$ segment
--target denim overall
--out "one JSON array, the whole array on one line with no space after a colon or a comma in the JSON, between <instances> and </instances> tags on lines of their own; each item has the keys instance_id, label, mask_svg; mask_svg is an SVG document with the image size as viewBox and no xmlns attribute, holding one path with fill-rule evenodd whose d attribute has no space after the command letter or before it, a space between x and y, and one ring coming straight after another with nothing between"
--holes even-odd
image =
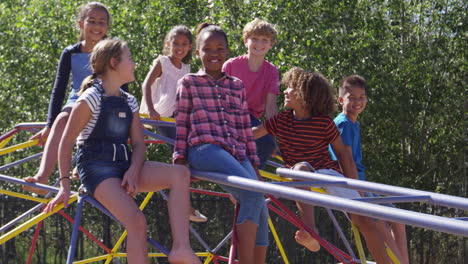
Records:
<instances>
[{"instance_id":1,"label":"denim overall","mask_svg":"<svg viewBox=\"0 0 468 264\"><path fill-rule=\"evenodd\" d=\"M123 94L120 96L113 96L105 97L103 88L99 83L93 86L98 89L101 94L101 110L96 125L89 137L83 144L79 145L76 158L77 166L81 181L91 195L93 195L96 188L101 182L109 178L118 178L122 179L124 174L130 166L131 152L126 144L128 139L133 116L133 114L127 102L127 97Z\"/></svg>"}]
</instances>

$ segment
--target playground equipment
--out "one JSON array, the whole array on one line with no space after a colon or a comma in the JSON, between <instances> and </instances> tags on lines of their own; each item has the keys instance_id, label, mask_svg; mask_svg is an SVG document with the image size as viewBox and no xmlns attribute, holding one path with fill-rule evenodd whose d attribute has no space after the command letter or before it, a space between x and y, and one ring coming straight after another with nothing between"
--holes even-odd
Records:
<instances>
[{"instance_id":1,"label":"playground equipment","mask_svg":"<svg viewBox=\"0 0 468 264\"><path fill-rule=\"evenodd\" d=\"M270 211L282 217L294 225L309 232L338 262L347 263L367 263L358 235L355 238L359 254L357 258L330 209L358 214L452 234L468 237L468 222L464 219L450 218L383 206L378 204L387 203L420 202L464 210L468 210L468 199L463 198L356 180L330 177L314 173L295 171L283 168L277 168L277 175L261 171L262 176L271 180L263 182L241 178L237 176L192 170L192 176L198 179L264 193L268 198L268 207ZM31 263L34 250L42 223L49 216L56 213L61 215L73 224L73 228L68 252L67 263L90 263L103 260L107 263L113 262L120 263L119 258L125 257L125 253L120 253L119 248L126 236L126 231L122 234L113 248L108 248L98 239L80 225L84 202L89 203L114 219L112 215L93 198L83 193L73 193L69 203L77 202L74 220L63 211L63 205L57 206L52 213L37 212L50 200L49 196L41 198L21 193L13 192L0 188L0 194L7 195L38 202L38 204L0 228L0 245L26 230L36 225L36 230L29 254L28 263ZM320 237L302 222L299 218L277 199L277 197L316 205L325 207L346 248L347 253ZM197 256L204 258L204 263L219 263L223 261L230 263L235 263L235 238L230 256L226 257L218 255L219 249L225 245L236 233L231 231L214 247L210 247L196 231L191 226L190 231L204 248L206 252L198 252ZM12 130L0 137L0 156L35 145L38 141L29 141L8 147L4 147L20 131L35 131L46 125L42 123L24 123L18 125ZM73 262L76 248L76 240L80 230L101 247L107 254L84 260ZM352 200L326 195L318 188L331 185L380 194L385 196L377 198L363 198ZM0 181L5 182L33 186L54 193L59 190L55 187L45 185L25 182L15 177L0 174ZM289 262L273 223L270 218L269 223L271 231L284 263ZM148 242L159 252L149 253L149 257L165 257L169 251L152 238L148 238ZM148 138L147 143L172 142L172 140L161 136L145 129L144 133ZM38 153L29 157L7 164L0 166L0 171L16 166L40 157L42 153ZM145 125L173 125L168 118L162 121L142 120ZM206 194L228 197L228 194L202 190L192 190ZM154 194L149 192L139 207L143 210ZM298 189L294 187L308 187L319 192L312 192ZM35 214L30 220L18 224L22 219ZM391 251L389 253L396 264L400 262L393 257ZM281 167L281 165L271 162L270 165ZM166 193L161 192L164 198Z\"/></svg>"}]
</instances>

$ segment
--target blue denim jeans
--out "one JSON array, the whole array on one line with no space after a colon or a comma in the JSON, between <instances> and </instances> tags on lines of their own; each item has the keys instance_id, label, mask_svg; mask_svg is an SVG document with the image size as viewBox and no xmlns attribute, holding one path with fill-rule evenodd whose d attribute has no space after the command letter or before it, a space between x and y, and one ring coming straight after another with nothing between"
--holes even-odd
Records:
<instances>
[{"instance_id":1,"label":"blue denim jeans","mask_svg":"<svg viewBox=\"0 0 468 264\"><path fill-rule=\"evenodd\" d=\"M230 154L221 147L214 144L203 144L195 146L189 148L187 159L191 167L198 170L207 171L239 176L245 178L257 180L257 176L250 162L247 158L241 162L238 161ZM230 186L219 185L225 190L231 193L240 205L239 215L236 223L241 224L247 220L250 220L258 226L256 237L256 245L263 246L268 246L268 212L263 194L256 192L241 189Z\"/></svg>"},{"instance_id":2,"label":"blue denim jeans","mask_svg":"<svg viewBox=\"0 0 468 264\"><path fill-rule=\"evenodd\" d=\"M266 165L266 163L271 156L276 146L273 136L269 134L266 135L256 140L255 141L257 149L257 154L260 160L260 162L259 169L263 169ZM251 122L251 126L254 127L258 126L263 123L262 122L251 115L250 114Z\"/></svg>"}]
</instances>

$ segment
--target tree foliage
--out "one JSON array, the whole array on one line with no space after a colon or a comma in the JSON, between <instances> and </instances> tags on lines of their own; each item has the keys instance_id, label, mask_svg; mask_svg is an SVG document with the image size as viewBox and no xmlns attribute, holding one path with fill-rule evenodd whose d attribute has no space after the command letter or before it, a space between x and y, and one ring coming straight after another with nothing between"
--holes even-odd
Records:
<instances>
[{"instance_id":1,"label":"tree foliage","mask_svg":"<svg viewBox=\"0 0 468 264\"><path fill-rule=\"evenodd\" d=\"M205 21L216 23L226 30L229 38L232 57L246 52L241 36L243 26L257 16L277 25L279 36L268 58L283 73L293 66L319 71L329 78L335 86L342 76L356 73L366 77L369 87L369 103L361 119L365 163L369 180L395 185L467 197L466 156L466 126L467 40L467 2L459 0L396 1L365 0L324 1L294 0L261 1L257 0L135 0L126 2L111 0L104 2L110 8L112 19L110 35L127 40L138 65L136 72L137 81L130 85L130 90L137 98L141 98L141 84L152 62L161 51L163 37L173 25L184 24L194 29L198 23ZM3 0L0 4L0 116L0 134L7 132L18 122L46 121L48 103L59 56L64 47L77 42L76 11L82 2L59 0ZM468 263L466 240L423 230L409 228L412 263L459 263ZM416 210L441 213L451 217L466 216L466 212L416 205L403 205ZM62 249L37 255L37 263L63 263ZM168 161L168 150L161 146L149 147L149 158ZM8 170L6 174L19 176L32 175L38 164L29 164L22 167ZM28 243L10 244L9 249L14 248L17 256L27 255ZM3 263L25 262L17 257L12 260L3 246L1 252ZM44 248L54 242L52 233L44 232ZM296 255L298 263L311 254L301 251ZM16 160L19 156L0 157L3 164ZM324 253L309 262L330 261ZM196 59L191 66L193 72L198 69L200 62ZM32 233L20 236L17 241L30 239ZM196 206L203 211L211 211L201 203ZM25 151L17 155L28 156L34 151ZM290 230L280 235L287 237L294 231ZM272 264L277 262L277 254L270 259ZM29 135L22 135L19 139L26 140ZM100 222L101 218L94 216L93 221ZM2 188L18 188L2 184ZM7 219L15 215L8 211ZM66 226L61 232L69 234ZM202 229L208 233L214 230ZM293 247L292 252L300 251Z\"/></svg>"}]
</instances>

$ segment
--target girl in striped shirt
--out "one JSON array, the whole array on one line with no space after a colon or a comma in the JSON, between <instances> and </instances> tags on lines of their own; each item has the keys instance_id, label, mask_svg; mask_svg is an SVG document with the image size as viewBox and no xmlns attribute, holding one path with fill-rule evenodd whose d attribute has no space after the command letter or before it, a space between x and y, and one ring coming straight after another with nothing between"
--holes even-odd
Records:
<instances>
[{"instance_id":1,"label":"girl in striped shirt","mask_svg":"<svg viewBox=\"0 0 468 264\"><path fill-rule=\"evenodd\" d=\"M67 207L70 194L70 164L72 149L78 137L77 166L81 181L91 195L105 207L121 222L128 232L126 245L128 263L148 263L146 239L146 219L133 198L139 191L147 192L170 188L171 194L168 204L173 241L173 245L168 257L170 263L201 264L190 247L188 232L189 184L190 173L185 167L145 160L145 147L136 98L120 89L122 84L134 81L135 64L131 57L129 49L125 42L115 39L101 40L94 48L90 58L93 74L85 79L80 91L81 95L73 107L59 147L60 190L56 197L48 204L45 210L50 213L56 205L62 202ZM132 144L132 152L127 145L127 142L130 137Z\"/></svg>"}]
</instances>

